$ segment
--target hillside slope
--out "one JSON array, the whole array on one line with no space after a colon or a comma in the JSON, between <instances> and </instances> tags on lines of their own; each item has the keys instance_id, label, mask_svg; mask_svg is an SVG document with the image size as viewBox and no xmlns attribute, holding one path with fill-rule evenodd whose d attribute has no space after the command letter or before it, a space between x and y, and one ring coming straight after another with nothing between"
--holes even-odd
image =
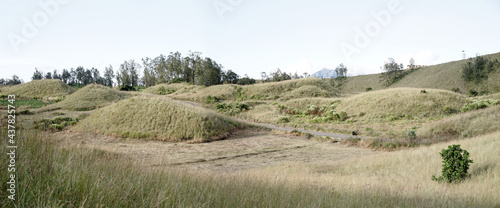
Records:
<instances>
[{"instance_id":1,"label":"hillside slope","mask_svg":"<svg viewBox=\"0 0 500 208\"><path fill-rule=\"evenodd\" d=\"M6 87L2 88L0 94L14 94L26 98L31 98L35 97L42 98L51 98L65 96L75 92L75 89L64 83L58 79L49 79L45 80L34 80L30 82L23 84L17 85L10 87Z\"/></svg>"},{"instance_id":2,"label":"hillside slope","mask_svg":"<svg viewBox=\"0 0 500 208\"><path fill-rule=\"evenodd\" d=\"M480 83L466 82L462 77L462 67L466 62L468 60L461 60L425 67L414 71L406 76L398 82L390 86L390 88L402 87L421 88L433 88L449 90L453 88L458 88L460 93L467 94L472 89L486 94L500 92L500 67L498 67L488 75L488 79ZM363 92L370 86L374 90L386 88L380 80L380 74L372 74L370 75L365 75L348 77L345 83L341 86L342 92L350 93ZM494 60L496 59L500 60L500 53L485 55L484 57Z\"/></svg>"},{"instance_id":3,"label":"hillside slope","mask_svg":"<svg viewBox=\"0 0 500 208\"><path fill-rule=\"evenodd\" d=\"M127 97L128 95L122 92L100 85L90 84L85 87L80 89L74 93L70 95L62 101L47 107L52 108L60 108L68 110L91 110L105 106L117 101L121 100Z\"/></svg>"}]
</instances>

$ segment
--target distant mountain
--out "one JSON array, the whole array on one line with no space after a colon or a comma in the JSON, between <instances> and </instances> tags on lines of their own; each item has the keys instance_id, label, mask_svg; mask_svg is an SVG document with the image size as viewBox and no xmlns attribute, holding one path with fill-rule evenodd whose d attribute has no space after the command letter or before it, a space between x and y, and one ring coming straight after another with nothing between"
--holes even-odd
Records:
<instances>
[{"instance_id":1,"label":"distant mountain","mask_svg":"<svg viewBox=\"0 0 500 208\"><path fill-rule=\"evenodd\" d=\"M335 71L331 69L323 68L323 69L319 71L314 73L311 75L312 77L323 78L329 78L334 77L335 79L336 75Z\"/></svg>"}]
</instances>

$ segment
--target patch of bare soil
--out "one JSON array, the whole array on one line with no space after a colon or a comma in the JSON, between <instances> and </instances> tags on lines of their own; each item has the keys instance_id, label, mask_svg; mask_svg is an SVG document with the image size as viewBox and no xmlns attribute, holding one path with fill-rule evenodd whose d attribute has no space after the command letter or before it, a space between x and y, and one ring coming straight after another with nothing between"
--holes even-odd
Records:
<instances>
[{"instance_id":1,"label":"patch of bare soil","mask_svg":"<svg viewBox=\"0 0 500 208\"><path fill-rule=\"evenodd\" d=\"M141 166L163 168L179 168L198 171L212 171L229 173L269 166L273 166L291 162L318 163L333 163L337 161L362 155L376 154L373 150L351 147L336 143L329 143L310 140L302 137L277 133L266 130L250 128L242 131L229 139L205 143L188 144L184 142L176 143L115 138L98 134L92 134L76 132L70 130L56 133L52 137L64 145L92 148L115 153L132 160Z\"/></svg>"}]
</instances>

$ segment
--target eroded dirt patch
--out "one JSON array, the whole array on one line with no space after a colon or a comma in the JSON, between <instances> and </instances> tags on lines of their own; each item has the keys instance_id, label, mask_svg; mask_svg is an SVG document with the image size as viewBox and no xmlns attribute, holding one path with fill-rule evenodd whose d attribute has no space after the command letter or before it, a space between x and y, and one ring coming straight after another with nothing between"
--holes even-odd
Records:
<instances>
[{"instance_id":1,"label":"eroded dirt patch","mask_svg":"<svg viewBox=\"0 0 500 208\"><path fill-rule=\"evenodd\" d=\"M63 144L83 147L94 148L119 154L134 161L140 166L164 168L180 168L201 171L234 172L262 167L273 166L291 162L318 163L333 163L342 159L356 157L362 155L376 154L376 152L366 149L351 147L336 143L319 142L296 136L277 133L271 131L256 129L248 129L229 139L205 143L190 144L186 143L177 143L115 138L98 134L92 134L69 131L55 133L53 138L59 140Z\"/></svg>"}]
</instances>

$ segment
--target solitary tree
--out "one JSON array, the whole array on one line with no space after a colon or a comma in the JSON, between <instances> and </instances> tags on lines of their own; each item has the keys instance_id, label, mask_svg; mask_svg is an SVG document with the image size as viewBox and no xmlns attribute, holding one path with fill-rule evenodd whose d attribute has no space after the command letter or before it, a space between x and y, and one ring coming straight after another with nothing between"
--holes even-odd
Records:
<instances>
[{"instance_id":1,"label":"solitary tree","mask_svg":"<svg viewBox=\"0 0 500 208\"><path fill-rule=\"evenodd\" d=\"M43 79L43 72L37 70L39 69L35 68L35 71L32 77L32 80L39 80Z\"/></svg>"},{"instance_id":2,"label":"solitary tree","mask_svg":"<svg viewBox=\"0 0 500 208\"><path fill-rule=\"evenodd\" d=\"M52 75L51 72L47 72L45 76L45 79L52 79Z\"/></svg>"},{"instance_id":3,"label":"solitary tree","mask_svg":"<svg viewBox=\"0 0 500 208\"><path fill-rule=\"evenodd\" d=\"M412 57L409 62L410 63L410 67L408 68L413 69L415 66L415 61Z\"/></svg>"},{"instance_id":4,"label":"solitary tree","mask_svg":"<svg viewBox=\"0 0 500 208\"><path fill-rule=\"evenodd\" d=\"M348 71L347 67L342 64L344 63L341 63L335 70L336 75L337 79L341 80L346 78L347 76L347 71Z\"/></svg>"},{"instance_id":5,"label":"solitary tree","mask_svg":"<svg viewBox=\"0 0 500 208\"><path fill-rule=\"evenodd\" d=\"M69 84L70 82L71 75L69 71L67 69L63 69L62 73L61 78L64 83Z\"/></svg>"},{"instance_id":6,"label":"solitary tree","mask_svg":"<svg viewBox=\"0 0 500 208\"><path fill-rule=\"evenodd\" d=\"M265 72L261 72L262 82L266 82L268 78L267 73Z\"/></svg>"},{"instance_id":7,"label":"solitary tree","mask_svg":"<svg viewBox=\"0 0 500 208\"><path fill-rule=\"evenodd\" d=\"M113 67L110 65L109 67L105 67L104 78L104 85L107 86L112 87L113 85L113 80L115 76L114 75Z\"/></svg>"},{"instance_id":8,"label":"solitary tree","mask_svg":"<svg viewBox=\"0 0 500 208\"><path fill-rule=\"evenodd\" d=\"M382 68L383 72L382 75L386 82L387 87L388 86L396 82L400 77L402 70L401 65L397 64L393 58L388 58L388 59Z\"/></svg>"}]
</instances>

